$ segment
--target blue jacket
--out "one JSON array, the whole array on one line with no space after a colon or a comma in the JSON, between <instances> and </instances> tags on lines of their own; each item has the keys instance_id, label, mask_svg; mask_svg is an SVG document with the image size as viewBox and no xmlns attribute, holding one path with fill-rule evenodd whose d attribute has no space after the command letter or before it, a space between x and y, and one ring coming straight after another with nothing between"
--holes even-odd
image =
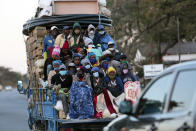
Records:
<instances>
[{"instance_id":1,"label":"blue jacket","mask_svg":"<svg viewBox=\"0 0 196 131\"><path fill-rule=\"evenodd\" d=\"M77 81L72 84L70 95L70 113L69 115L71 119L82 119L93 118L94 114L93 97L93 93L92 95L93 89L84 82L79 82Z\"/></svg>"},{"instance_id":2,"label":"blue jacket","mask_svg":"<svg viewBox=\"0 0 196 131\"><path fill-rule=\"evenodd\" d=\"M116 87L115 88L111 87L110 88L110 83L111 81L108 75L104 78L104 82L103 87L104 87L109 90L112 94L112 95L116 97L119 96L123 91L124 93L124 86L122 81L120 77L116 76Z\"/></svg>"},{"instance_id":3,"label":"blue jacket","mask_svg":"<svg viewBox=\"0 0 196 131\"><path fill-rule=\"evenodd\" d=\"M55 40L52 36L48 35L47 35L44 40L44 47L43 52L47 52L47 49L50 47L54 47L54 44Z\"/></svg>"},{"instance_id":4,"label":"blue jacket","mask_svg":"<svg viewBox=\"0 0 196 131\"><path fill-rule=\"evenodd\" d=\"M112 41L113 42L115 43L115 48L116 46L116 44L112 37L107 33L105 35L100 37L100 43L102 46L102 50L104 51L108 49L108 42Z\"/></svg>"}]
</instances>

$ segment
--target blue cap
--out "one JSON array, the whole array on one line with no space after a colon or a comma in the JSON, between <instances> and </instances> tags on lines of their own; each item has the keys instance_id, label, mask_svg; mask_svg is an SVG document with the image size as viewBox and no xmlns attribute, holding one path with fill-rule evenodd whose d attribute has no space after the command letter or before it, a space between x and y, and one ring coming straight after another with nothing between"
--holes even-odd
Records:
<instances>
[{"instance_id":1,"label":"blue cap","mask_svg":"<svg viewBox=\"0 0 196 131\"><path fill-rule=\"evenodd\" d=\"M77 57L81 58L81 55L78 53L74 53L73 56L73 60L76 56Z\"/></svg>"},{"instance_id":2,"label":"blue cap","mask_svg":"<svg viewBox=\"0 0 196 131\"><path fill-rule=\"evenodd\" d=\"M64 30L70 29L70 27L68 26L64 26L63 29Z\"/></svg>"},{"instance_id":3,"label":"blue cap","mask_svg":"<svg viewBox=\"0 0 196 131\"><path fill-rule=\"evenodd\" d=\"M89 52L88 54L88 58L89 58L94 55L96 56L97 55L93 52Z\"/></svg>"},{"instance_id":4,"label":"blue cap","mask_svg":"<svg viewBox=\"0 0 196 131\"><path fill-rule=\"evenodd\" d=\"M96 28L99 30L105 29L106 28L102 25L100 25Z\"/></svg>"},{"instance_id":5,"label":"blue cap","mask_svg":"<svg viewBox=\"0 0 196 131\"><path fill-rule=\"evenodd\" d=\"M99 67L93 67L91 70L91 72L97 71L98 73L100 71Z\"/></svg>"}]
</instances>

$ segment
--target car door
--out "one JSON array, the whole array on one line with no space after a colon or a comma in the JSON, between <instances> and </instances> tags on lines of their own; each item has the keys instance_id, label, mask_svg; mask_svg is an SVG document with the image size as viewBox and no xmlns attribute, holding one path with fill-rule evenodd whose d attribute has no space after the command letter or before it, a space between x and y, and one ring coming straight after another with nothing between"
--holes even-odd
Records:
<instances>
[{"instance_id":1,"label":"car door","mask_svg":"<svg viewBox=\"0 0 196 131\"><path fill-rule=\"evenodd\" d=\"M193 119L194 111L193 105L194 101L194 96L196 92L196 70L183 70L178 73L173 89L171 93L171 96L169 100L167 111L162 117L160 122L158 126L158 131L168 131L166 130L173 131L186 131L193 130L194 124L194 117Z\"/></svg>"},{"instance_id":2,"label":"car door","mask_svg":"<svg viewBox=\"0 0 196 131\"><path fill-rule=\"evenodd\" d=\"M164 75L159 78L153 82L150 86L148 86L146 91L145 91L140 99L138 104L135 106L137 107L134 113L139 120L139 122L133 126L134 125L129 124L126 128L129 130L140 131L156 131L158 125L157 124L164 110L166 101L168 96L169 90L171 88L174 77L174 75L173 73L169 73L169 74Z\"/></svg>"}]
</instances>

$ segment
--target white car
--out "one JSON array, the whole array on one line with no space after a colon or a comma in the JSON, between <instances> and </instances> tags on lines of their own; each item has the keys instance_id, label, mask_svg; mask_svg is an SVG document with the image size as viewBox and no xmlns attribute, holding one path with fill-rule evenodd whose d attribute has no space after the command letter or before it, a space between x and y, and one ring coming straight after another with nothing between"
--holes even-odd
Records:
<instances>
[{"instance_id":1,"label":"white car","mask_svg":"<svg viewBox=\"0 0 196 131\"><path fill-rule=\"evenodd\" d=\"M5 90L12 90L12 86L7 86L6 85Z\"/></svg>"},{"instance_id":2,"label":"white car","mask_svg":"<svg viewBox=\"0 0 196 131\"><path fill-rule=\"evenodd\" d=\"M4 90L3 89L3 86L1 84L0 86L0 91Z\"/></svg>"}]
</instances>

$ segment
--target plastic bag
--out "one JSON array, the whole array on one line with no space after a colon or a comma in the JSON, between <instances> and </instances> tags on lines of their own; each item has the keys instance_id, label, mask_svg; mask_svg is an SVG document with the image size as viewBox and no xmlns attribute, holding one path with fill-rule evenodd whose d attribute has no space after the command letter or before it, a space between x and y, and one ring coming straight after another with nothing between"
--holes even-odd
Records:
<instances>
[{"instance_id":1,"label":"plastic bag","mask_svg":"<svg viewBox=\"0 0 196 131\"><path fill-rule=\"evenodd\" d=\"M36 67L38 67L43 68L44 66L45 60L43 59L38 59L35 63Z\"/></svg>"},{"instance_id":2,"label":"plastic bag","mask_svg":"<svg viewBox=\"0 0 196 131\"><path fill-rule=\"evenodd\" d=\"M58 100L54 108L59 111L63 111L63 105L61 100Z\"/></svg>"},{"instance_id":3,"label":"plastic bag","mask_svg":"<svg viewBox=\"0 0 196 131\"><path fill-rule=\"evenodd\" d=\"M47 16L52 16L52 6L46 6L48 7L44 7L42 11L39 13L38 17Z\"/></svg>"},{"instance_id":4,"label":"plastic bag","mask_svg":"<svg viewBox=\"0 0 196 131\"><path fill-rule=\"evenodd\" d=\"M99 0L99 5L101 6L105 6L106 8L106 2L107 4L106 0Z\"/></svg>"},{"instance_id":5,"label":"plastic bag","mask_svg":"<svg viewBox=\"0 0 196 131\"><path fill-rule=\"evenodd\" d=\"M39 2L38 3L40 8L44 8L50 6L52 2L52 0L39 0Z\"/></svg>"}]
</instances>

